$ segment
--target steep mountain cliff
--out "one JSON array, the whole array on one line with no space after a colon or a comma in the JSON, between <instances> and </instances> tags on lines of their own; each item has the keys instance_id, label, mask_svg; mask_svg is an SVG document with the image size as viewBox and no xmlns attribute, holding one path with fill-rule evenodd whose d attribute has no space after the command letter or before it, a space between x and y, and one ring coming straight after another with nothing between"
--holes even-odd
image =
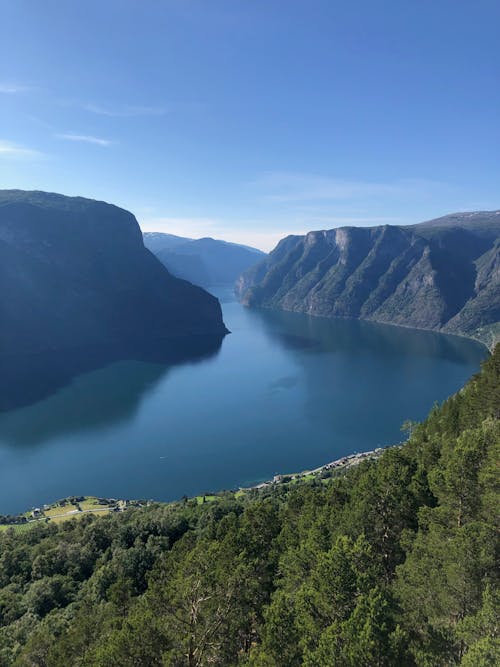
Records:
<instances>
[{"instance_id":1,"label":"steep mountain cliff","mask_svg":"<svg viewBox=\"0 0 500 667\"><path fill-rule=\"evenodd\" d=\"M115 206L87 199L40 192L7 190L0 193L0 355L29 353L88 345L132 342L195 335L223 336L226 332L222 319L220 305L216 299L201 289L172 276L144 246L138 223L132 214Z\"/></svg>"},{"instance_id":2,"label":"steep mountain cliff","mask_svg":"<svg viewBox=\"0 0 500 667\"><path fill-rule=\"evenodd\" d=\"M241 276L236 288L241 300L245 305L276 308L329 317L352 317L419 328L438 330L467 335L480 339L490 346L500 337L500 211L471 213L459 213L411 226L383 226L368 228L347 227L325 231L313 231L304 236L290 236L282 240L267 258Z\"/></svg>"},{"instance_id":3,"label":"steep mountain cliff","mask_svg":"<svg viewBox=\"0 0 500 667\"><path fill-rule=\"evenodd\" d=\"M196 284L206 287L224 284L233 285L241 274L265 257L265 253L250 247L211 238L187 239L168 234L145 232L144 237L144 243L173 274Z\"/></svg>"}]
</instances>

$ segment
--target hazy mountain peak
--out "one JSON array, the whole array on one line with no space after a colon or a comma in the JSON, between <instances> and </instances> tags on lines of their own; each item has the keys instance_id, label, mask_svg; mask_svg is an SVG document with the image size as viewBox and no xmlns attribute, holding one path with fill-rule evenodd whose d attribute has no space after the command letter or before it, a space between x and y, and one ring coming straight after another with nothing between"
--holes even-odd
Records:
<instances>
[{"instance_id":1,"label":"hazy mountain peak","mask_svg":"<svg viewBox=\"0 0 500 667\"><path fill-rule=\"evenodd\" d=\"M144 243L173 274L194 283L205 287L222 284L233 285L241 273L248 269L266 255L258 249L210 237L203 237L199 239L185 239L162 233L144 233Z\"/></svg>"}]
</instances>

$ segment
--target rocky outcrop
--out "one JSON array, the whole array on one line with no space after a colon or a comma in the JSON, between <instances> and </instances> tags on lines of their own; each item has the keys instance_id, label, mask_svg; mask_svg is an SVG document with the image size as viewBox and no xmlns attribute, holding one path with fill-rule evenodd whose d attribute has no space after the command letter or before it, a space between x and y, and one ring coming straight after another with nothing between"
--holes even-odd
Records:
<instances>
[{"instance_id":1,"label":"rocky outcrop","mask_svg":"<svg viewBox=\"0 0 500 667\"><path fill-rule=\"evenodd\" d=\"M219 302L205 291L171 275L144 245L138 224L132 213L103 202L42 192L11 191L0 191L0 356L73 348L78 346L168 340L189 336L207 335L221 337L226 333Z\"/></svg>"},{"instance_id":2,"label":"rocky outcrop","mask_svg":"<svg viewBox=\"0 0 500 667\"><path fill-rule=\"evenodd\" d=\"M362 228L348 227L325 231L315 231L302 236L290 236L282 240L268 257L240 277L236 288L241 300L246 305L281 309L328 317L353 317L411 327L444 331L476 337L492 346L498 335L500 316L500 211L455 214L417 225Z\"/></svg>"}]
</instances>

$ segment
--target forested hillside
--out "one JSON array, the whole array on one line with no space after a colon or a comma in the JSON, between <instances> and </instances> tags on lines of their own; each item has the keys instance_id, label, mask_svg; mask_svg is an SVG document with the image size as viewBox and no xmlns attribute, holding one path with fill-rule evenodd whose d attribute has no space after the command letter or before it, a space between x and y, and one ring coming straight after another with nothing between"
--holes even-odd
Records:
<instances>
[{"instance_id":1,"label":"forested hillside","mask_svg":"<svg viewBox=\"0 0 500 667\"><path fill-rule=\"evenodd\" d=\"M412 436L404 447L388 449L378 461L364 463L338 478L278 486L269 491L222 495L212 503L187 500L171 505L155 505L106 518L85 517L59 525L40 526L18 535L10 530L0 535L0 666L98 666L103 667L228 665L306 667L438 666L491 667L500 664L498 567L498 468L500 437L500 349L499 345L482 370L460 393L433 409L425 423L408 426Z\"/></svg>"}]
</instances>

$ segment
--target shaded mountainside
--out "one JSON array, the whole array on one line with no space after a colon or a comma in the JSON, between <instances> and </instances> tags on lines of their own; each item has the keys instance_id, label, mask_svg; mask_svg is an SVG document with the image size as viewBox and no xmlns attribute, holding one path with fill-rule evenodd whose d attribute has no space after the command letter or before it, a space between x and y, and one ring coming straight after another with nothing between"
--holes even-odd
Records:
<instances>
[{"instance_id":1,"label":"shaded mountainside","mask_svg":"<svg viewBox=\"0 0 500 667\"><path fill-rule=\"evenodd\" d=\"M461 392L434 409L424 423L407 425L412 436L404 446L387 449L377 461L367 461L343 474L332 471L320 478L271 486L267 489L204 496L167 505L155 504L100 518L87 513L61 524L54 520L1 528L0 535L0 667L153 667L451 667L497 667L500 661L498 563L498 466L500 438L500 351L500 346Z\"/></svg>"},{"instance_id":2,"label":"shaded mountainside","mask_svg":"<svg viewBox=\"0 0 500 667\"><path fill-rule=\"evenodd\" d=\"M290 236L282 240L266 258L241 276L237 288L241 301L246 305L282 309L329 317L352 317L412 327L445 331L477 337L491 347L500 337L500 211L470 213L459 213L416 225L362 228L348 227L324 231L313 231L304 236Z\"/></svg>"},{"instance_id":3,"label":"shaded mountainside","mask_svg":"<svg viewBox=\"0 0 500 667\"><path fill-rule=\"evenodd\" d=\"M158 232L143 232L143 238L144 244L149 250L155 254L162 250L171 250L180 245L191 242L193 239L188 238L166 233Z\"/></svg>"},{"instance_id":4,"label":"shaded mountainside","mask_svg":"<svg viewBox=\"0 0 500 667\"><path fill-rule=\"evenodd\" d=\"M188 239L168 234L145 232L144 237L144 243L174 275L204 287L219 285L233 285L241 274L265 257L265 253L250 247L210 238Z\"/></svg>"},{"instance_id":5,"label":"shaded mountainside","mask_svg":"<svg viewBox=\"0 0 500 667\"><path fill-rule=\"evenodd\" d=\"M110 204L87 199L40 192L17 191L0 191L0 355L29 353L89 345L123 343L192 335L207 335L222 336L226 333L218 301L203 290L172 276L144 246L137 221L131 213Z\"/></svg>"}]
</instances>

